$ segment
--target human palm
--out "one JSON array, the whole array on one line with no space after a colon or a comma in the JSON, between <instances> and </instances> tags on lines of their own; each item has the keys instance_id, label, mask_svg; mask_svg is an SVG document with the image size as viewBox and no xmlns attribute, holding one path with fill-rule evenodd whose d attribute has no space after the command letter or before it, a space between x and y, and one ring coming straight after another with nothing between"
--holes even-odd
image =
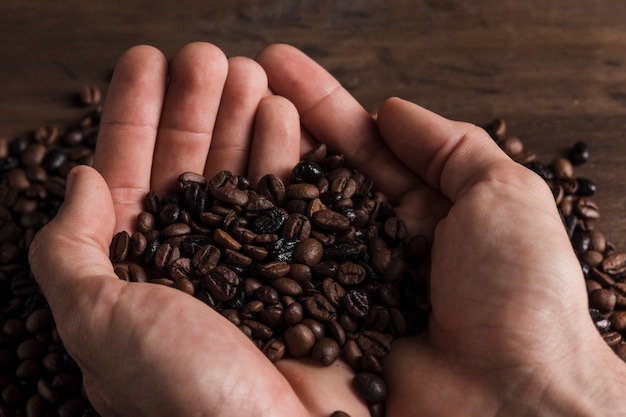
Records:
<instances>
[{"instance_id":1,"label":"human palm","mask_svg":"<svg viewBox=\"0 0 626 417\"><path fill-rule=\"evenodd\" d=\"M38 236L32 246L31 265L53 310L63 342L82 368L88 397L104 415L229 415L326 416L339 409L355 417L368 415L367 408L351 389L351 370L341 363L326 369L304 361L284 360L272 365L241 332L194 297L161 286L123 282L115 276L108 258L108 246L114 231L131 230L146 191L167 192L182 171L202 172L208 177L224 168L249 177L254 182L267 172L286 176L301 154L317 140L346 155L351 166L373 177L376 185L387 193L412 233L422 233L433 239L431 280L432 318L427 335L397 340L383 367L390 391L387 416L518 415L513 395L535 400L554 385L553 359L566 364L602 345L586 315L584 288L577 263L546 188L539 179L507 159L476 127L448 121L406 102L391 99L382 106L375 122L332 77L296 50L280 45L268 48L257 58L261 66L241 57L227 60L219 50L207 44L191 44L176 55L169 70L162 55L150 47L134 48L121 59L111 84L96 150L95 171L83 166L69 174L66 203L58 215ZM566 342L578 347L558 359L557 344ZM577 334L568 330L571 321L579 321Z\"/></svg>"}]
</instances>

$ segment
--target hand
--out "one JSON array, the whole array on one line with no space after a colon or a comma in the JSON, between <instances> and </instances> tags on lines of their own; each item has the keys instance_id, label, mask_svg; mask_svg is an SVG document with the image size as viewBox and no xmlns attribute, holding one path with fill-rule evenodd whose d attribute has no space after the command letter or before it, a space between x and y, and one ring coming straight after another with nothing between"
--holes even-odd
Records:
<instances>
[{"instance_id":1,"label":"hand","mask_svg":"<svg viewBox=\"0 0 626 417\"><path fill-rule=\"evenodd\" d=\"M302 381L281 373L240 331L200 301L177 290L151 284L128 283L117 278L108 259L109 246L114 232L132 229L146 193L152 189L160 195L168 191L180 173L193 170L209 177L225 168L256 181L265 173L288 175L300 156L301 131L297 112L290 102L269 92L266 75L259 65L247 58L227 58L213 45L197 43L184 47L168 65L160 51L144 46L131 49L120 59L111 82L100 129L94 164L97 171L85 166L74 169L68 177L67 196L59 213L39 234L31 246L30 260L32 269L52 309L63 344L82 369L86 393L94 406L104 416L311 416L328 416L339 408L357 416L367 415L365 405L351 392L349 368L341 365L322 371L315 367L296 363L292 368L308 376Z\"/></svg>"},{"instance_id":2,"label":"hand","mask_svg":"<svg viewBox=\"0 0 626 417\"><path fill-rule=\"evenodd\" d=\"M301 122L314 138L345 154L353 167L369 175L391 198L412 232L433 236L431 283L432 314L427 336L397 340L385 365L390 394L387 404L387 416L556 416L621 415L625 413L621 393L626 382L626 367L604 343L589 318L583 276L547 185L537 176L509 159L482 130L469 124L449 121L413 104L391 98L380 107L376 122L329 74L297 50L285 45L274 45L263 51L257 59L267 72L271 89L291 100L299 110Z\"/></svg>"}]
</instances>

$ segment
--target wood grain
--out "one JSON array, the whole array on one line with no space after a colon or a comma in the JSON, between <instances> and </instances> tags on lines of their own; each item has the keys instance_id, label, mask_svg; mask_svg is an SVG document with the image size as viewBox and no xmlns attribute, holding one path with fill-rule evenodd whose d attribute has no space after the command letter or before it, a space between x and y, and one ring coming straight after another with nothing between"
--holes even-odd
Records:
<instances>
[{"instance_id":1,"label":"wood grain","mask_svg":"<svg viewBox=\"0 0 626 417\"><path fill-rule=\"evenodd\" d=\"M263 47L274 42L288 42L303 49L329 70L371 111L385 98L394 95L410 99L446 116L481 124L502 116L509 124L509 133L520 137L547 162L579 139L590 143L593 159L575 173L595 180L599 190L595 197L603 216L598 226L619 248L626 248L626 186L624 179L626 172L626 71L626 2L567 0L488 0L473 2L454 0L259 0L190 0L111 0L104 2L29 0L4 0L0 5L0 135L11 136L25 133L44 123L72 121L82 113L73 106L76 91L85 83L96 83L105 88L111 71L119 55L130 46L142 43L153 44L169 56L185 43L197 40L212 41L231 55L253 56Z\"/></svg>"}]
</instances>

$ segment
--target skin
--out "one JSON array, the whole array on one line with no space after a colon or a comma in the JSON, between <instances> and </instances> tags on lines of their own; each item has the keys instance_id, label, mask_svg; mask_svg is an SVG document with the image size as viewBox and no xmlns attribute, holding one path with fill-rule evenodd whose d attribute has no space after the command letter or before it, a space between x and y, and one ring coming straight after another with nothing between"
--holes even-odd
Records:
<instances>
[{"instance_id":1,"label":"skin","mask_svg":"<svg viewBox=\"0 0 626 417\"><path fill-rule=\"evenodd\" d=\"M174 179L183 171L203 172L207 177L224 168L250 177L254 181L267 172L286 176L301 154L317 140L346 155L351 165L369 175L386 192L411 231L432 237L431 299L433 312L427 334L398 340L383 366L390 393L387 403L387 416L601 416L626 415L623 397L626 367L602 341L588 315L583 277L548 188L540 178L508 159L483 131L470 124L447 120L414 104L393 97L382 104L375 121L337 81L300 51L282 44L263 49L256 62L246 58L229 58L211 44L195 43L182 47L169 66L160 52L148 46L135 47L121 57L109 89L93 168L77 166L68 177L66 200L58 215L38 234L31 246L30 263L55 316L64 345L82 368L86 392L96 409L105 416L327 416L340 409L355 417L369 415L366 407L350 387L351 372L342 362L325 369L304 361L285 360L271 365L239 331L195 298L163 286L123 282L114 275L107 251L114 232L131 229L146 191L170 191Z\"/></svg>"}]
</instances>

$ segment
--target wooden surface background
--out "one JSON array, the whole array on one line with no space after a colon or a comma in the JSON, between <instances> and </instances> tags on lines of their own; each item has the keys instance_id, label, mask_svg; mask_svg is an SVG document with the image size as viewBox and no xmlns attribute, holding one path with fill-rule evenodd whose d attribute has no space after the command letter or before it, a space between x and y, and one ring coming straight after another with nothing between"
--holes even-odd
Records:
<instances>
[{"instance_id":1,"label":"wooden surface background","mask_svg":"<svg viewBox=\"0 0 626 417\"><path fill-rule=\"evenodd\" d=\"M142 43L152 44L170 55L187 42L199 40L214 42L228 54L254 56L262 47L274 42L285 42L300 47L329 70L371 111L387 96L398 95L421 104L448 117L483 124L498 116L507 120L510 134L522 137L528 148L537 152L545 163L580 139L589 142L593 158L575 173L593 179L599 187L595 198L603 216L598 226L620 248L626 249L626 185L624 179L626 175L626 2L611 0L489 0L479 1L445 0L117 0L98 1L72 0L1 0L0 5L0 135L14 136L51 122L72 122L83 113L72 105L75 92L85 83L96 83L105 88L116 60L127 47Z\"/></svg>"}]
</instances>

